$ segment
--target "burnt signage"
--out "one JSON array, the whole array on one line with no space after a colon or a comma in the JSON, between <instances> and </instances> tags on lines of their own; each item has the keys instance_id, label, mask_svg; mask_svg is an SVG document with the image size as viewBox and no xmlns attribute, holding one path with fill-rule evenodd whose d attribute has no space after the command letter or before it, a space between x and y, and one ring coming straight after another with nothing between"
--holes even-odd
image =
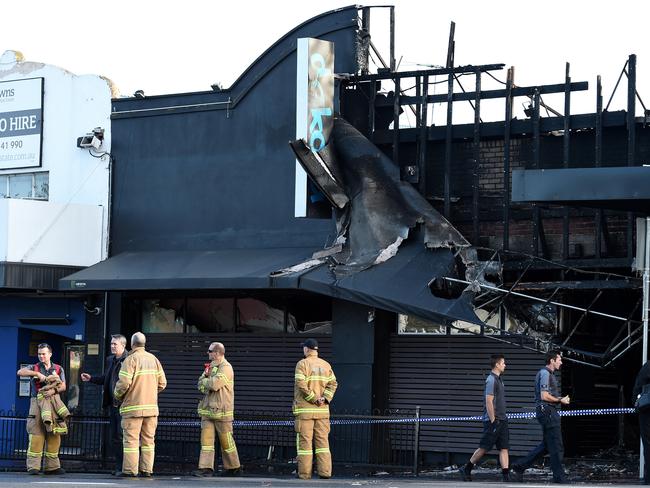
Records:
<instances>
[{"instance_id":1,"label":"burnt signage","mask_svg":"<svg viewBox=\"0 0 650 488\"><path fill-rule=\"evenodd\" d=\"M333 126L334 102L334 42L311 38L298 39L297 58L296 139L304 139L311 150L316 153L320 152L328 143ZM307 176L300 164L296 161L295 202L295 217L306 217L307 201Z\"/></svg>"},{"instance_id":2,"label":"burnt signage","mask_svg":"<svg viewBox=\"0 0 650 488\"><path fill-rule=\"evenodd\" d=\"M33 167L41 167L41 151L43 108L43 78L28 79L0 82L0 170Z\"/></svg>"}]
</instances>

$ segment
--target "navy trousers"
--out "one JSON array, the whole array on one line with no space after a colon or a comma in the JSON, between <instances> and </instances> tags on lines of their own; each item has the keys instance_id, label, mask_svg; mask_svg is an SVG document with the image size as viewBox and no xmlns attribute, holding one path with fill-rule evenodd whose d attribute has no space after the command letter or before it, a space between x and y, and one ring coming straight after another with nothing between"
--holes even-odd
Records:
<instances>
[{"instance_id":1,"label":"navy trousers","mask_svg":"<svg viewBox=\"0 0 650 488\"><path fill-rule=\"evenodd\" d=\"M564 451L561 428L560 417L556 409L547 405L537 408L536 416L543 430L543 440L539 445L529 452L525 458L516 463L524 469L529 468L536 461L547 454L549 455L552 469L554 482L561 482L566 480L566 475L562 464Z\"/></svg>"}]
</instances>

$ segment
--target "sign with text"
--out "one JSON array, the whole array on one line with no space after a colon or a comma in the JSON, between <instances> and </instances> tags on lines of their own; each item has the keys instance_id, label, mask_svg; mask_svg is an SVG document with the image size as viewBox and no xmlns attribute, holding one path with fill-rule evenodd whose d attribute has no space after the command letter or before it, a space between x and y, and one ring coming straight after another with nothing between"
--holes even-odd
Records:
<instances>
[{"instance_id":1,"label":"sign with text","mask_svg":"<svg viewBox=\"0 0 650 488\"><path fill-rule=\"evenodd\" d=\"M319 152L327 145L333 126L334 104L334 42L311 38L300 38L297 46L296 139L304 139L313 152ZM296 160L295 213L296 218L306 216L307 198L307 176L300 164Z\"/></svg>"},{"instance_id":2,"label":"sign with text","mask_svg":"<svg viewBox=\"0 0 650 488\"><path fill-rule=\"evenodd\" d=\"M43 78L28 79L0 82L0 170L34 167L41 167L41 152L43 109Z\"/></svg>"}]
</instances>

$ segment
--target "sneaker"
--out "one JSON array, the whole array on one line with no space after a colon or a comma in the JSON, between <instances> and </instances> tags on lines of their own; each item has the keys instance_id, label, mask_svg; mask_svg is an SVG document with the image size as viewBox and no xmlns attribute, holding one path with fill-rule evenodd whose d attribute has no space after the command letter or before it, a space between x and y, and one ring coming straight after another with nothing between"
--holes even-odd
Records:
<instances>
[{"instance_id":1,"label":"sneaker","mask_svg":"<svg viewBox=\"0 0 650 488\"><path fill-rule=\"evenodd\" d=\"M465 481L472 481L471 472L467 470L466 465L462 465L458 470L462 480Z\"/></svg>"},{"instance_id":2,"label":"sneaker","mask_svg":"<svg viewBox=\"0 0 650 488\"><path fill-rule=\"evenodd\" d=\"M66 473L66 471L62 468L55 468L57 469L46 471L43 473L46 475L62 475Z\"/></svg>"},{"instance_id":3,"label":"sneaker","mask_svg":"<svg viewBox=\"0 0 650 488\"><path fill-rule=\"evenodd\" d=\"M201 468L192 472L192 475L196 477L209 477L213 476L214 472L212 469L206 468Z\"/></svg>"},{"instance_id":4,"label":"sneaker","mask_svg":"<svg viewBox=\"0 0 650 488\"><path fill-rule=\"evenodd\" d=\"M220 473L221 478L222 477L236 477L241 476L242 472L241 466L237 468L234 468L225 470Z\"/></svg>"},{"instance_id":5,"label":"sneaker","mask_svg":"<svg viewBox=\"0 0 650 488\"><path fill-rule=\"evenodd\" d=\"M524 471L525 471L521 466L517 465L512 465L510 469L510 477L511 481L523 482L524 476Z\"/></svg>"},{"instance_id":6,"label":"sneaker","mask_svg":"<svg viewBox=\"0 0 650 488\"><path fill-rule=\"evenodd\" d=\"M31 468L27 470L27 473L30 475L38 475L40 474L40 470L35 468Z\"/></svg>"}]
</instances>

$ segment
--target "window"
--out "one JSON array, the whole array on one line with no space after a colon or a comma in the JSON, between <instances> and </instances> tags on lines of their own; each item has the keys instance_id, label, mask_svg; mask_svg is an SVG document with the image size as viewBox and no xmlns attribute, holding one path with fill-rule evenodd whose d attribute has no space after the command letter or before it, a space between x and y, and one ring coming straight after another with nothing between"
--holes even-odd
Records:
<instances>
[{"instance_id":1,"label":"window","mask_svg":"<svg viewBox=\"0 0 650 488\"><path fill-rule=\"evenodd\" d=\"M272 294L259 293L252 296L220 296L216 297L200 296L163 296L156 298L133 299L134 312L139 318L143 333L279 333L302 334L332 334L331 299L309 295L285 296L279 297Z\"/></svg>"},{"instance_id":2,"label":"window","mask_svg":"<svg viewBox=\"0 0 650 488\"><path fill-rule=\"evenodd\" d=\"M0 175L0 198L9 198L30 199L47 200L49 197L49 173L45 172L27 173L4 175Z\"/></svg>"},{"instance_id":3,"label":"window","mask_svg":"<svg viewBox=\"0 0 650 488\"><path fill-rule=\"evenodd\" d=\"M417 317L403 314L398 314L398 334L402 335L421 334L447 334L447 326L443 324L431 322Z\"/></svg>"}]
</instances>

